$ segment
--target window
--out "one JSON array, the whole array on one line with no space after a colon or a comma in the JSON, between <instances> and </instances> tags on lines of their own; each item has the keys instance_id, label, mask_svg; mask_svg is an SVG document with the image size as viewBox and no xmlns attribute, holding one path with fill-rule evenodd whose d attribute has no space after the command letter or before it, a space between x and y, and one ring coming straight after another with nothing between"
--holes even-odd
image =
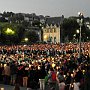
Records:
<instances>
[{"instance_id":1,"label":"window","mask_svg":"<svg viewBox=\"0 0 90 90\"><path fill-rule=\"evenodd\" d=\"M54 43L56 43L56 37L54 37Z\"/></svg>"},{"instance_id":2,"label":"window","mask_svg":"<svg viewBox=\"0 0 90 90\"><path fill-rule=\"evenodd\" d=\"M49 29L47 29L47 33L49 33Z\"/></svg>"},{"instance_id":3,"label":"window","mask_svg":"<svg viewBox=\"0 0 90 90\"><path fill-rule=\"evenodd\" d=\"M44 32L47 33L47 30L45 28Z\"/></svg>"},{"instance_id":4,"label":"window","mask_svg":"<svg viewBox=\"0 0 90 90\"><path fill-rule=\"evenodd\" d=\"M56 29L54 29L54 33L56 33Z\"/></svg>"},{"instance_id":5,"label":"window","mask_svg":"<svg viewBox=\"0 0 90 90\"><path fill-rule=\"evenodd\" d=\"M50 33L53 33L53 29L50 29Z\"/></svg>"}]
</instances>

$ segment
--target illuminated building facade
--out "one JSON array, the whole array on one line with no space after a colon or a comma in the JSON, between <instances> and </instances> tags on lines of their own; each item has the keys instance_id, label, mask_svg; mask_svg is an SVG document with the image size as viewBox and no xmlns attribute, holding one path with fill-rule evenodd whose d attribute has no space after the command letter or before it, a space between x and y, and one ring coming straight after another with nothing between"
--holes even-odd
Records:
<instances>
[{"instance_id":1,"label":"illuminated building facade","mask_svg":"<svg viewBox=\"0 0 90 90\"><path fill-rule=\"evenodd\" d=\"M60 43L61 41L61 26L60 26L63 21L63 17L49 17L47 18L46 19L46 23L45 27L42 28L43 32L43 41L45 42L56 43Z\"/></svg>"}]
</instances>

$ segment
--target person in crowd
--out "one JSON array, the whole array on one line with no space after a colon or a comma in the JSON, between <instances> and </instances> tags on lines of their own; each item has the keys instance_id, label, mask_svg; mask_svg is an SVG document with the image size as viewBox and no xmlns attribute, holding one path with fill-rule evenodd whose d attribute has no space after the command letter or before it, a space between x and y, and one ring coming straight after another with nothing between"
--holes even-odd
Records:
<instances>
[{"instance_id":1,"label":"person in crowd","mask_svg":"<svg viewBox=\"0 0 90 90\"><path fill-rule=\"evenodd\" d=\"M66 87L65 85L65 90L69 90L70 86L70 85L72 82L71 83L72 79L71 74L72 73L68 72L66 78L65 83Z\"/></svg>"},{"instance_id":2,"label":"person in crowd","mask_svg":"<svg viewBox=\"0 0 90 90\"><path fill-rule=\"evenodd\" d=\"M4 84L10 84L10 80L11 76L10 78L11 73L10 66L8 62L4 68Z\"/></svg>"},{"instance_id":3,"label":"person in crowd","mask_svg":"<svg viewBox=\"0 0 90 90\"><path fill-rule=\"evenodd\" d=\"M58 83L59 87L59 90L65 90L65 83L62 79L62 81L60 81L59 85Z\"/></svg>"},{"instance_id":4,"label":"person in crowd","mask_svg":"<svg viewBox=\"0 0 90 90\"><path fill-rule=\"evenodd\" d=\"M26 87L27 87L27 83L28 77L29 66L25 63L24 64L23 73L24 71L23 76L23 86Z\"/></svg>"},{"instance_id":5,"label":"person in crowd","mask_svg":"<svg viewBox=\"0 0 90 90\"><path fill-rule=\"evenodd\" d=\"M8 79L5 77L9 76L10 77L11 75L11 83L14 84L15 77L15 73L16 75L16 83L19 83L22 87L24 83L26 86L26 80L23 78L26 77L28 78L27 85L27 89L30 88L36 88L37 84L41 84L39 83L39 79L44 79L44 75L42 78L42 73L40 72L44 72L41 70L42 66L42 62L44 67L44 69L42 70L46 71L46 75L48 75L48 72L52 66L52 63L54 63L54 65L56 68L54 68L54 70L57 74L57 66L59 68L60 72L63 72L62 76L64 76L65 90L67 90L69 89L65 87L69 87L72 83L73 85L75 84L71 81L75 81L75 83L80 83L80 87L81 87L82 79L83 79L87 80L85 76L88 72L87 71L87 66L89 66L90 62L90 42L85 42L80 45L82 45L81 50L81 58L78 57L79 53L79 44L74 43L70 43L66 44L65 43L61 44L57 43L59 44L41 44L23 45L14 45L10 46L4 45L6 46L0 46L0 62L1 64L5 64L9 63L10 65L10 71L9 75L4 75L5 71L3 69L4 80ZM18 63L14 66L16 67L13 67L12 63L13 61ZM29 65L29 69L27 70L23 63L25 63L27 67L27 65ZM73 79L72 80L71 74L74 71ZM17 73L15 69L15 72L14 73L13 68L18 68L17 69ZM53 75L51 76L55 76L57 75ZM8 67L7 69L9 69ZM30 73L27 73L28 72Z\"/></svg>"},{"instance_id":6,"label":"person in crowd","mask_svg":"<svg viewBox=\"0 0 90 90\"><path fill-rule=\"evenodd\" d=\"M19 84L15 84L14 89L12 90L20 90L20 88Z\"/></svg>"},{"instance_id":7,"label":"person in crowd","mask_svg":"<svg viewBox=\"0 0 90 90\"><path fill-rule=\"evenodd\" d=\"M17 69L18 67L16 79L16 83L19 83L21 87L22 85L23 87L23 73L24 73L23 69L23 65L22 64L18 65Z\"/></svg>"},{"instance_id":8,"label":"person in crowd","mask_svg":"<svg viewBox=\"0 0 90 90\"><path fill-rule=\"evenodd\" d=\"M37 84L35 80L36 72L35 74L34 66L31 66L29 73L28 79L27 90L37 89L35 88L37 88Z\"/></svg>"},{"instance_id":9,"label":"person in crowd","mask_svg":"<svg viewBox=\"0 0 90 90\"><path fill-rule=\"evenodd\" d=\"M39 78L40 88L40 90L45 90L45 77L46 75L45 66L42 62L42 64L40 68L40 73L39 76L40 74Z\"/></svg>"},{"instance_id":10,"label":"person in crowd","mask_svg":"<svg viewBox=\"0 0 90 90\"><path fill-rule=\"evenodd\" d=\"M73 90L80 90L80 87L79 89L80 83L78 82L74 82L73 85Z\"/></svg>"},{"instance_id":11,"label":"person in crowd","mask_svg":"<svg viewBox=\"0 0 90 90\"><path fill-rule=\"evenodd\" d=\"M3 68L1 62L0 65L0 84L3 80Z\"/></svg>"},{"instance_id":12,"label":"person in crowd","mask_svg":"<svg viewBox=\"0 0 90 90\"><path fill-rule=\"evenodd\" d=\"M55 89L56 89L57 81L57 79L56 74L57 74L55 69L51 67L48 75L48 81L49 85L52 90Z\"/></svg>"},{"instance_id":13,"label":"person in crowd","mask_svg":"<svg viewBox=\"0 0 90 90\"><path fill-rule=\"evenodd\" d=\"M10 66L11 74L11 85L15 85L16 81L17 71L18 71L17 66L16 60L15 62L14 60Z\"/></svg>"}]
</instances>

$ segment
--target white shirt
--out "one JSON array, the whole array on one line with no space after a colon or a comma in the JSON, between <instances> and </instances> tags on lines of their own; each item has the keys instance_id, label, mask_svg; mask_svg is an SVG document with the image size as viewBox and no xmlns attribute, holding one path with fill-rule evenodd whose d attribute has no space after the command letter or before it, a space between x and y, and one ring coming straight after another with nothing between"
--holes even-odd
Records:
<instances>
[{"instance_id":1,"label":"white shirt","mask_svg":"<svg viewBox=\"0 0 90 90\"><path fill-rule=\"evenodd\" d=\"M64 90L65 86L65 84L66 83L62 82L60 83L59 84L59 90Z\"/></svg>"},{"instance_id":2,"label":"white shirt","mask_svg":"<svg viewBox=\"0 0 90 90\"><path fill-rule=\"evenodd\" d=\"M79 89L80 83L78 81L77 83L73 83L74 87L74 90L81 90Z\"/></svg>"}]
</instances>

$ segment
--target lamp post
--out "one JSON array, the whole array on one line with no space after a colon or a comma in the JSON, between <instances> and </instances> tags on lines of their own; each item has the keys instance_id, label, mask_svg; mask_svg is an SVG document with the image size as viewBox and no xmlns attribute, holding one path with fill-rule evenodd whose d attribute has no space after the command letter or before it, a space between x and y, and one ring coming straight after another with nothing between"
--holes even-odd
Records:
<instances>
[{"instance_id":1,"label":"lamp post","mask_svg":"<svg viewBox=\"0 0 90 90\"><path fill-rule=\"evenodd\" d=\"M78 11L79 19L77 19L77 23L78 22L80 27L79 36L79 58L81 58L81 39L82 35L81 37L81 31L83 23L83 15L80 11L79 13Z\"/></svg>"}]
</instances>

